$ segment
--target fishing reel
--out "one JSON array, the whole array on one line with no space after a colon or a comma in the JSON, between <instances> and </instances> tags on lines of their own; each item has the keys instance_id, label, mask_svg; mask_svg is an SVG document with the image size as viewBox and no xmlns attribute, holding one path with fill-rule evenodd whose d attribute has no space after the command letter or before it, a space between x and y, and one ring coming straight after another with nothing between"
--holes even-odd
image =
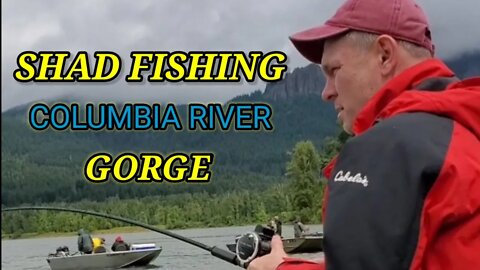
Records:
<instances>
[{"instance_id":1,"label":"fishing reel","mask_svg":"<svg viewBox=\"0 0 480 270\"><path fill-rule=\"evenodd\" d=\"M241 266L246 268L250 262L257 258L270 253L271 249L271 240L274 235L274 231L267 227L261 225L257 225L254 231L246 233L238 237L236 243L236 253L238 261Z\"/></svg>"}]
</instances>

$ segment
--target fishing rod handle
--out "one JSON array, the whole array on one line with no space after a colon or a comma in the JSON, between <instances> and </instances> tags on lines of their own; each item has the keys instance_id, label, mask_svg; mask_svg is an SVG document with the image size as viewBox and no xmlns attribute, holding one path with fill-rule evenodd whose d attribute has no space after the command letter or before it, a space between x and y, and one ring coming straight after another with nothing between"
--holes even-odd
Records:
<instances>
[{"instance_id":1,"label":"fishing rod handle","mask_svg":"<svg viewBox=\"0 0 480 270\"><path fill-rule=\"evenodd\" d=\"M246 268L248 267L240 264L240 262L239 262L236 254L227 250L222 249L218 247L214 246L211 250L211 254L216 257L233 264L236 265Z\"/></svg>"}]
</instances>

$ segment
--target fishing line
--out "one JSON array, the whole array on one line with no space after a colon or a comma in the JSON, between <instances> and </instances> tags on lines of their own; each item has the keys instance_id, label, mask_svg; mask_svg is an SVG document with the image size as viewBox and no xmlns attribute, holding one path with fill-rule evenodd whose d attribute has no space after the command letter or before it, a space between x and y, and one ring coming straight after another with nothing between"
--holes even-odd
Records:
<instances>
[{"instance_id":1,"label":"fishing line","mask_svg":"<svg viewBox=\"0 0 480 270\"><path fill-rule=\"evenodd\" d=\"M57 207L32 206L28 207L20 207L2 208L1 211L4 212L14 211L35 210L46 210L59 211L79 213L84 214L106 218L123 222L137 226L156 232L169 236L173 238L190 244L210 252L211 255L238 266L241 266L237 258L236 254L226 250L220 248L215 246L212 247L191 239L174 233L167 230L162 229L146 224L133 220L117 216L92 211L76 209Z\"/></svg>"}]
</instances>

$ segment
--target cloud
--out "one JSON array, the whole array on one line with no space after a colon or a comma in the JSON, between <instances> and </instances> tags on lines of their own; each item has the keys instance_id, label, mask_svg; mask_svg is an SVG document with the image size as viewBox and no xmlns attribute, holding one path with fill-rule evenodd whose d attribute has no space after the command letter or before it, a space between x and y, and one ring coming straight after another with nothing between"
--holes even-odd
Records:
<instances>
[{"instance_id":1,"label":"cloud","mask_svg":"<svg viewBox=\"0 0 480 270\"><path fill-rule=\"evenodd\" d=\"M286 0L200 1L189 0L185 1L165 0L161 1L147 0L132 1L126 0L106 0L102 1L84 0L69 1L53 0L2 0L2 111L17 105L35 100L71 94L79 98L102 100L154 100L158 102L174 101L180 103L192 101L225 101L239 94L247 93L260 88L265 84L261 81L251 84L152 84L148 83L131 85L121 80L107 84L24 84L16 82L12 75L16 67L16 58L22 51L58 50L74 52L84 50L92 54L96 51L105 50L116 52L129 64L129 52L140 50L167 51L183 50L188 51L199 50L284 51L289 57L289 70L309 64L293 47L287 36L300 30L323 23L341 4L341 0L306 0L302 1ZM478 0L449 1L445 0L422 0L418 3L423 7L430 19L438 56L446 58L476 49L480 43L480 18L477 14L480 6Z\"/></svg>"}]
</instances>

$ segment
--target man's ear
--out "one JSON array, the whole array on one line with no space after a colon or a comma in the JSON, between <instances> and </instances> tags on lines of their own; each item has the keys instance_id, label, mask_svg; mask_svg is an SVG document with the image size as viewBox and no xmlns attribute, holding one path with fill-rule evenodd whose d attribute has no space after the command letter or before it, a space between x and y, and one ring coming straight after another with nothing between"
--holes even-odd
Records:
<instances>
[{"instance_id":1,"label":"man's ear","mask_svg":"<svg viewBox=\"0 0 480 270\"><path fill-rule=\"evenodd\" d=\"M395 72L395 68L397 64L398 48L398 43L395 39L388 35L379 35L375 41L374 46L375 53L378 57L378 62L382 76L386 76L390 75Z\"/></svg>"}]
</instances>

